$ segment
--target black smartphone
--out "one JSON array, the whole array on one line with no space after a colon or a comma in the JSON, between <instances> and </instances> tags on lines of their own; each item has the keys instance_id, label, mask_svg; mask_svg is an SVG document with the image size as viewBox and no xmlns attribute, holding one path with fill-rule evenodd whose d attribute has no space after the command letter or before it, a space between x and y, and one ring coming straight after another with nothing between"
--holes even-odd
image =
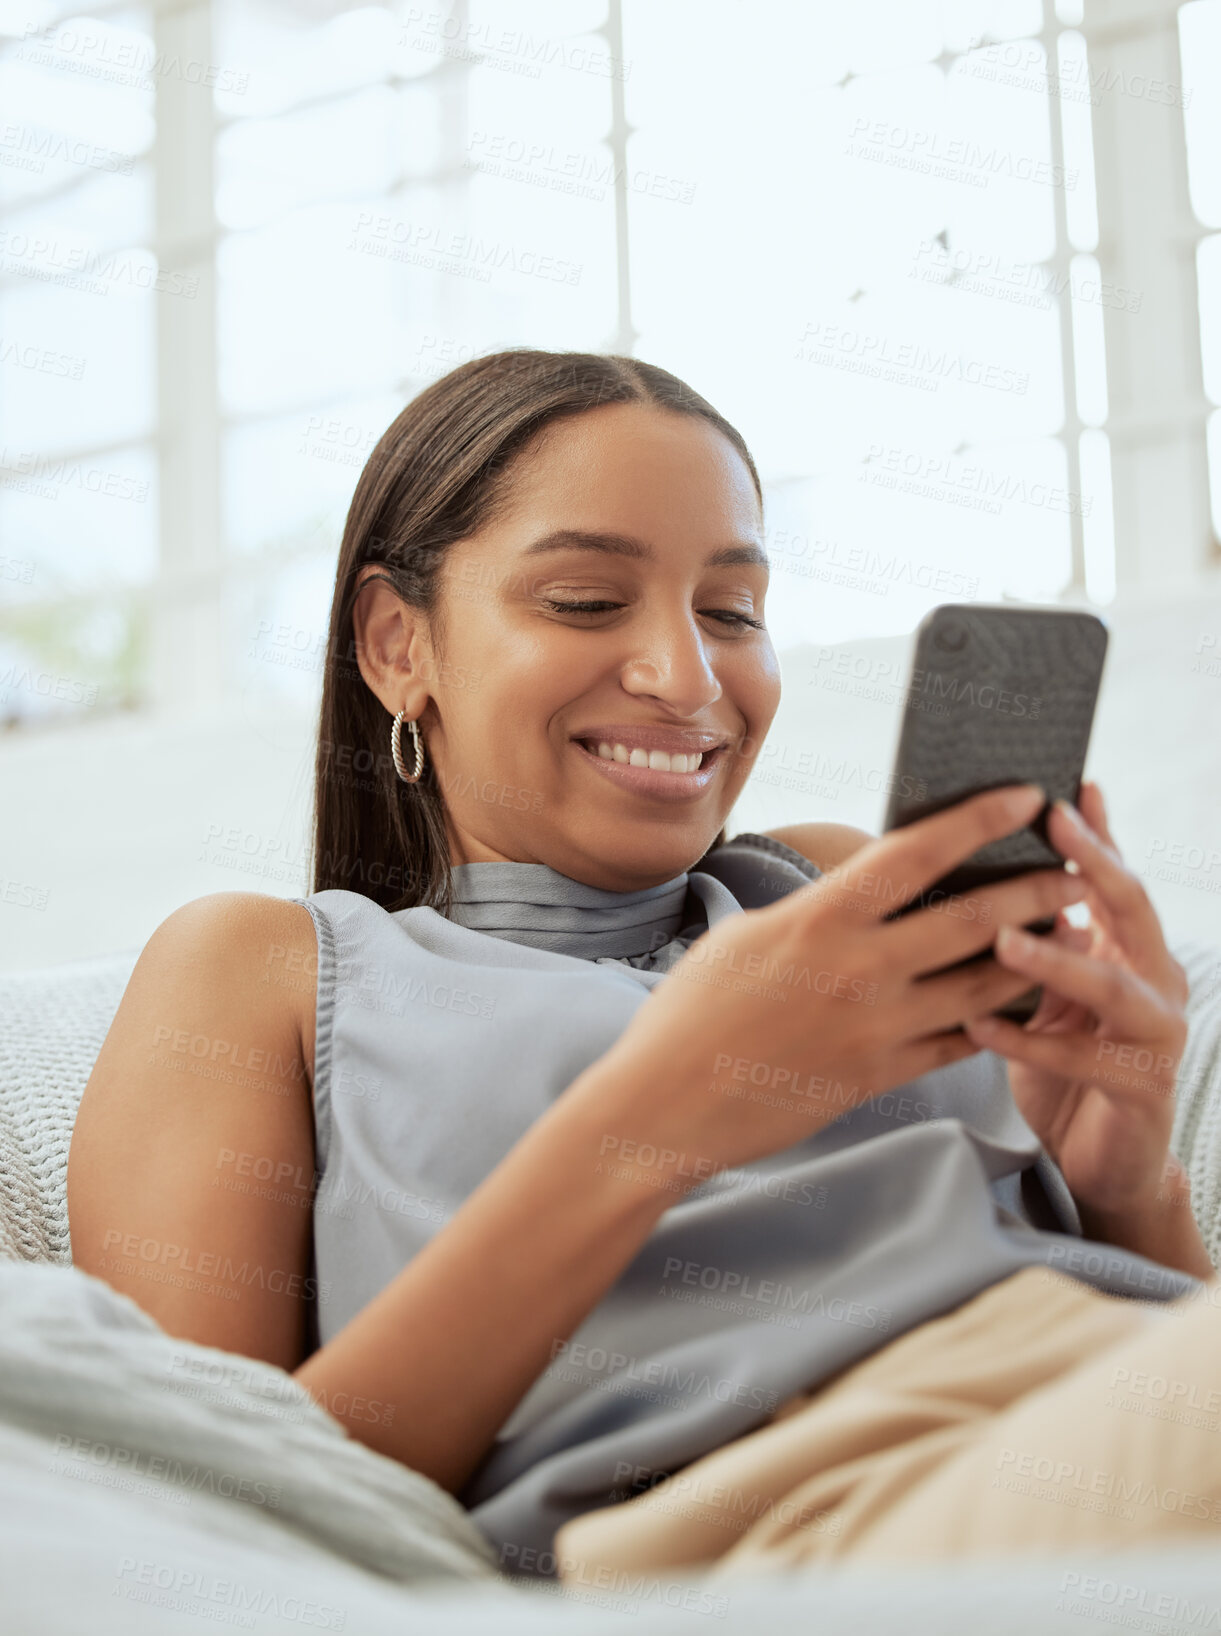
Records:
<instances>
[{"instance_id":1,"label":"black smartphone","mask_svg":"<svg viewBox=\"0 0 1221 1636\"><path fill-rule=\"evenodd\" d=\"M971 919L972 896L984 887L1027 872L1065 865L1047 837L1046 822L1051 803L1062 797L1077 805L1108 641L1107 625L1094 614L1066 608L998 604L936 606L919 625L883 829L891 831L994 787L1037 782L1048 794L1048 803L1028 826L981 848L949 874L885 918L892 919L918 908L933 907ZM1034 1013L1042 990L1036 986L995 1013L1020 1024ZM1054 929L1054 918L1033 922L1026 930L1044 935ZM943 969L958 969L989 957L989 950Z\"/></svg>"}]
</instances>

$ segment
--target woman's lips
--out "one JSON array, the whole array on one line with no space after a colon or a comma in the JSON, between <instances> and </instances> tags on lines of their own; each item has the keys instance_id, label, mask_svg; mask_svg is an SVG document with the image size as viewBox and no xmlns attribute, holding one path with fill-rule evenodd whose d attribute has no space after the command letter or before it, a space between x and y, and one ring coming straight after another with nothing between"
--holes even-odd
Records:
<instances>
[{"instance_id":1,"label":"woman's lips","mask_svg":"<svg viewBox=\"0 0 1221 1636\"><path fill-rule=\"evenodd\" d=\"M704 753L702 762L694 772L682 773L632 765L601 757L580 740L570 741L580 756L607 779L636 794L664 800L681 801L696 798L708 788L716 774L726 751L725 745Z\"/></svg>"}]
</instances>

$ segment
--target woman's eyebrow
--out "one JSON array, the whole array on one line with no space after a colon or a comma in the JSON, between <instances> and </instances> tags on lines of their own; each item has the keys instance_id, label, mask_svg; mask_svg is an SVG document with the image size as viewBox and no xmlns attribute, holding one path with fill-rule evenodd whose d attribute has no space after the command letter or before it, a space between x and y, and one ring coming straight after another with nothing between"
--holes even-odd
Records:
<instances>
[{"instance_id":1,"label":"woman's eyebrow","mask_svg":"<svg viewBox=\"0 0 1221 1636\"><path fill-rule=\"evenodd\" d=\"M648 560L655 559L655 552L646 542L632 536L608 532L567 529L548 532L523 549L522 556L530 556L566 550L588 550ZM767 556L756 542L744 542L714 549L705 560L706 567L738 563L755 564L766 568L770 566Z\"/></svg>"}]
</instances>

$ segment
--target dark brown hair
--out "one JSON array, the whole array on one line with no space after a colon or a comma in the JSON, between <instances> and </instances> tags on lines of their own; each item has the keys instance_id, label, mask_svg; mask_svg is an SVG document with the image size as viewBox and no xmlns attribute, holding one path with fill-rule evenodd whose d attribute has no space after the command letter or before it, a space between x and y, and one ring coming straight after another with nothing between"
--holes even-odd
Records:
<instances>
[{"instance_id":1,"label":"dark brown hair","mask_svg":"<svg viewBox=\"0 0 1221 1636\"><path fill-rule=\"evenodd\" d=\"M425 388L406 406L377 443L360 475L347 517L337 567L320 712L311 865L314 892L335 888L360 892L392 911L422 904L450 912L450 861L442 795L430 760L415 785L400 781L390 755L390 716L362 677L355 659L353 613L361 567L375 562L401 598L427 616L438 657L444 636L438 574L446 549L494 519L510 496L512 462L544 425L611 403L641 403L705 419L729 439L747 465L762 505L759 476L743 438L708 402L670 372L627 356L520 349L503 351L466 362ZM411 763L411 739L403 727L403 755ZM724 842L724 827L708 850Z\"/></svg>"}]
</instances>

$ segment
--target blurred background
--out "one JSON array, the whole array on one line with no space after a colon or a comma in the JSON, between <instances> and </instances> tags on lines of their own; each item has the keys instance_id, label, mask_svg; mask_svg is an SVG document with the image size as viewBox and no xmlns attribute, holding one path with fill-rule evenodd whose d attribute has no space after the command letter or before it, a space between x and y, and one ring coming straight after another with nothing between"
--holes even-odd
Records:
<instances>
[{"instance_id":1,"label":"blurred background","mask_svg":"<svg viewBox=\"0 0 1221 1636\"><path fill-rule=\"evenodd\" d=\"M1109 795L1116 838L1148 883L1172 937L1221 938L1221 0L459 0L451 6L252 0L92 6L0 0L0 968L23 969L138 947L173 907L209 891L305 892L316 704L341 525L361 464L405 400L458 362L511 345L632 353L680 374L743 430L767 484L768 626L784 665L784 702L730 831L824 818L880 829L912 630L928 608L950 600L1065 602L1099 611L1113 634L1089 768Z\"/></svg>"}]
</instances>

